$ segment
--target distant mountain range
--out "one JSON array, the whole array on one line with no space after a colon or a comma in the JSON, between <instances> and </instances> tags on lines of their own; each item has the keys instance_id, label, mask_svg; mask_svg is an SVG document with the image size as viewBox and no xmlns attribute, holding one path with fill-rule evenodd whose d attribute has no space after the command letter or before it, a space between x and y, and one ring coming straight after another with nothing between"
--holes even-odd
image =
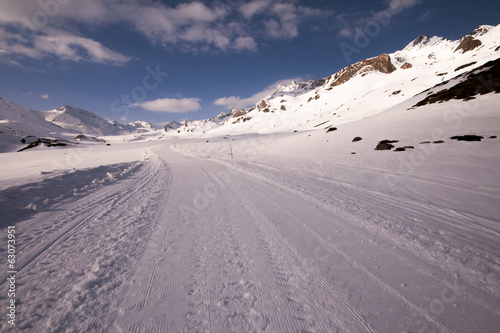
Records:
<instances>
[{"instance_id":1,"label":"distant mountain range","mask_svg":"<svg viewBox=\"0 0 500 333\"><path fill-rule=\"evenodd\" d=\"M89 111L67 105L48 111L36 111L24 108L12 102L0 97L0 136L1 140L0 151L7 151L11 150L17 146L43 139L48 142L62 141L67 142L87 140L105 142L101 137L153 132L157 130L155 126L143 121L139 121L123 125L114 121L108 121Z\"/></svg>"},{"instance_id":2,"label":"distant mountain range","mask_svg":"<svg viewBox=\"0 0 500 333\"><path fill-rule=\"evenodd\" d=\"M389 54L384 54L355 63L328 77L319 79L280 85L270 94L251 108L227 112L210 119L190 121L185 119L168 123L162 131L158 131L158 137L171 136L202 136L255 133L274 133L317 129L319 124L338 125L354 121L377 114L413 99L416 107L449 99L471 99L476 94L498 92L498 60L500 56L500 30L500 26L480 26L467 36L455 41L439 37L419 36L402 50ZM156 128L152 125L142 121L126 124L106 120L88 111L66 105L50 111L35 111L24 108L0 97L0 151L12 151L14 146L18 148L30 141L40 138L66 140L98 140L102 137L154 132ZM478 76L480 72L489 73L487 85Z\"/></svg>"}]
</instances>

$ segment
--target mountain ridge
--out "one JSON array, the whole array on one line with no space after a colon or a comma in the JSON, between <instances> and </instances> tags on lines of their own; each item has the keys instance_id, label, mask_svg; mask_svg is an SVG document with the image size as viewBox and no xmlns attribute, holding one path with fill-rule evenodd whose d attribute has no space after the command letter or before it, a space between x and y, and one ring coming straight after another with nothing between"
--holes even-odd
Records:
<instances>
[{"instance_id":1,"label":"mountain ridge","mask_svg":"<svg viewBox=\"0 0 500 333\"><path fill-rule=\"evenodd\" d=\"M190 121L177 128L177 134L188 133L192 135L197 132L201 134L224 132L228 125L238 127L237 133L268 132L308 129L315 129L310 124L316 119L320 122L328 120L340 124L352 121L381 112L407 99L454 77L479 67L490 61L500 57L500 26L481 25L465 36L457 40L450 40L444 37L420 35L408 44L401 50L369 58L348 66L328 77L300 82L295 81L277 86L272 93L256 103L254 107L240 110L233 110L225 115L209 119ZM176 134L172 127L168 132ZM281 126L273 123L277 119ZM351 111L356 108L356 113Z\"/></svg>"}]
</instances>

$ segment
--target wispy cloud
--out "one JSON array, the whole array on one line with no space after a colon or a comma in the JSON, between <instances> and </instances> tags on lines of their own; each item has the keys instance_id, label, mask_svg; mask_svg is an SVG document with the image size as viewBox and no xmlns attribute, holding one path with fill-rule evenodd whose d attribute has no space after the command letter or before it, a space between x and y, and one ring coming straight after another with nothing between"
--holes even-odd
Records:
<instances>
[{"instance_id":1,"label":"wispy cloud","mask_svg":"<svg viewBox=\"0 0 500 333\"><path fill-rule=\"evenodd\" d=\"M239 10L246 19L251 19L254 15L263 11L271 5L271 1L269 0L257 0L251 2L242 4L239 8Z\"/></svg>"},{"instance_id":2,"label":"wispy cloud","mask_svg":"<svg viewBox=\"0 0 500 333\"><path fill-rule=\"evenodd\" d=\"M423 22L428 20L432 18L435 14L435 12L431 10L429 10L419 17L419 21Z\"/></svg>"},{"instance_id":3,"label":"wispy cloud","mask_svg":"<svg viewBox=\"0 0 500 333\"><path fill-rule=\"evenodd\" d=\"M219 106L223 106L229 110L233 108L239 109L251 107L255 106L258 102L266 97L272 93L279 85L292 83L290 82L295 81L302 81L302 78L296 77L298 78L288 79L278 81L261 91L256 93L249 97L243 98L236 96L223 97L218 99L213 102L213 104Z\"/></svg>"},{"instance_id":4,"label":"wispy cloud","mask_svg":"<svg viewBox=\"0 0 500 333\"><path fill-rule=\"evenodd\" d=\"M385 0L386 7L378 12L373 11L367 12L343 13L337 14L335 19L338 31L338 37L351 39L356 35L356 31L363 31L370 22L377 21L384 21L390 18L389 20L402 13L422 3L424 0Z\"/></svg>"},{"instance_id":5,"label":"wispy cloud","mask_svg":"<svg viewBox=\"0 0 500 333\"><path fill-rule=\"evenodd\" d=\"M200 100L199 98L190 98L174 99L167 98L163 99L159 99L152 101L148 101L140 103L136 103L131 106L137 106L149 111L157 112L174 113L182 113L198 111L201 109Z\"/></svg>"},{"instance_id":6,"label":"wispy cloud","mask_svg":"<svg viewBox=\"0 0 500 333\"><path fill-rule=\"evenodd\" d=\"M47 99L49 99L49 95L47 94L42 94L39 96L43 99L49 100Z\"/></svg>"}]
</instances>

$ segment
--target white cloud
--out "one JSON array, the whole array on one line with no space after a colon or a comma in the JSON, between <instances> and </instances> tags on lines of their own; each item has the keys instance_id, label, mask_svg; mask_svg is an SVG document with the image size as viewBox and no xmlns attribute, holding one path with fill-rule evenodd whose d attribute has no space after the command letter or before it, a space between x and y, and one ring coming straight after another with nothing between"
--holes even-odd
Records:
<instances>
[{"instance_id":1,"label":"white cloud","mask_svg":"<svg viewBox=\"0 0 500 333\"><path fill-rule=\"evenodd\" d=\"M238 0L239 5L235 6L228 0L209 2L198 0L182 3L176 6L168 5L164 2L149 0L94 0L78 1L2 0L0 4L0 30L9 26L8 33L0 34L0 60L14 62L24 57L37 58L53 55L65 60L78 61L87 61L112 64L125 64L130 58L81 33L81 28L86 27L94 31L102 27L118 24L141 33L153 43L169 48L175 46L188 51L256 51L261 39L290 39L298 36L300 25L314 17L325 17L329 13L314 8L297 5L295 0L254 0L247 3ZM50 2L53 6L44 8ZM8 41L15 40L15 44Z\"/></svg>"},{"instance_id":2,"label":"white cloud","mask_svg":"<svg viewBox=\"0 0 500 333\"><path fill-rule=\"evenodd\" d=\"M251 96L246 98L242 98L237 96L223 97L218 99L213 102L214 105L223 106L229 110L233 108L239 109L252 107L256 105L260 101L269 95L275 90L277 86L284 84L289 84L293 81L302 81L302 78L296 77L298 78L288 79L278 81L259 92L254 94Z\"/></svg>"},{"instance_id":3,"label":"white cloud","mask_svg":"<svg viewBox=\"0 0 500 333\"><path fill-rule=\"evenodd\" d=\"M199 98L192 98L174 99L166 98L164 99L158 99L156 100L133 104L132 106L138 106L146 110L156 112L177 113L181 113L192 112L197 111L201 109L200 100Z\"/></svg>"},{"instance_id":4,"label":"white cloud","mask_svg":"<svg viewBox=\"0 0 500 333\"><path fill-rule=\"evenodd\" d=\"M43 99L49 100L47 99L49 99L49 95L47 94L42 94L39 96Z\"/></svg>"},{"instance_id":5,"label":"white cloud","mask_svg":"<svg viewBox=\"0 0 500 333\"><path fill-rule=\"evenodd\" d=\"M235 41L233 48L240 51L248 50L249 51L256 51L257 49L257 44L253 38L251 37L238 37Z\"/></svg>"},{"instance_id":6,"label":"white cloud","mask_svg":"<svg viewBox=\"0 0 500 333\"><path fill-rule=\"evenodd\" d=\"M121 65L129 61L131 58L109 49L105 47L100 43L90 39L52 30L48 35L37 35L32 40L32 45L20 43L9 43L4 41L0 41L0 49L11 56L19 55L31 58L42 58L48 55L53 55L58 57L63 60L80 61L87 61L99 63L109 63L117 65Z\"/></svg>"},{"instance_id":7,"label":"white cloud","mask_svg":"<svg viewBox=\"0 0 500 333\"><path fill-rule=\"evenodd\" d=\"M271 5L269 0L258 0L247 3L242 4L239 9L242 14L246 19L250 19L256 14L262 11Z\"/></svg>"}]
</instances>

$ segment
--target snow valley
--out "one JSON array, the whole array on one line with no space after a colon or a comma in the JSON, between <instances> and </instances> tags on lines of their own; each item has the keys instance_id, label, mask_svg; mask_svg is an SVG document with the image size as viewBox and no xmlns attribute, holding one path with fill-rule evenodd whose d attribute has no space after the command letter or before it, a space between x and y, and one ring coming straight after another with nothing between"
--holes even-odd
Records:
<instances>
[{"instance_id":1,"label":"snow valley","mask_svg":"<svg viewBox=\"0 0 500 333\"><path fill-rule=\"evenodd\" d=\"M500 26L481 26L457 42L438 37L419 36L402 50L363 60L325 78L281 85L250 109L234 109L210 119L172 122L159 129L145 122L122 124L106 120L91 112L67 105L50 111L33 111L0 98L0 206L4 244L0 245L2 258L13 254L5 239L15 240L15 261L0 271L4 291L14 286L15 296L1 295L2 331L31 332L184 332L495 332L500 326L500 139L500 81Z\"/></svg>"}]
</instances>

